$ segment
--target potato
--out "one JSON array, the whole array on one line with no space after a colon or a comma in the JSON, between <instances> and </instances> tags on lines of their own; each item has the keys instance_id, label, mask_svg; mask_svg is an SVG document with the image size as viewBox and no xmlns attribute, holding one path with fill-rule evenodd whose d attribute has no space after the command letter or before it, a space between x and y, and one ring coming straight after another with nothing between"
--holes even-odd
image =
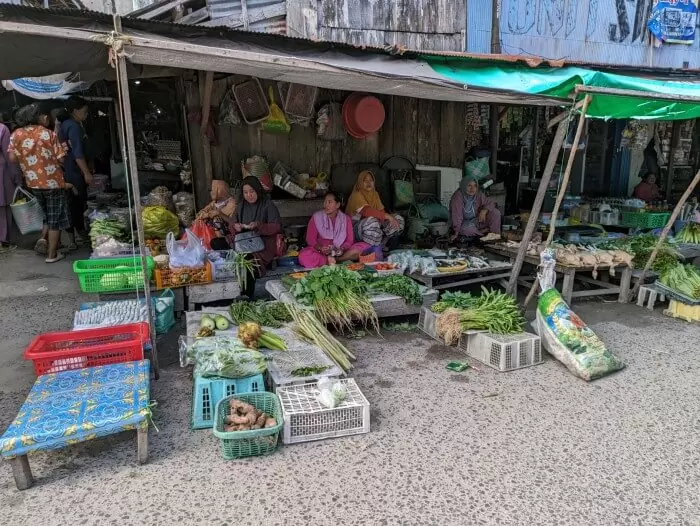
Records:
<instances>
[{"instance_id":1,"label":"potato","mask_svg":"<svg viewBox=\"0 0 700 526\"><path fill-rule=\"evenodd\" d=\"M261 413L259 417L257 419L255 423L258 427L258 428L262 428L264 426L267 419L267 415L265 413Z\"/></svg>"},{"instance_id":2,"label":"potato","mask_svg":"<svg viewBox=\"0 0 700 526\"><path fill-rule=\"evenodd\" d=\"M240 413L244 415L249 413L255 411L255 408L251 405L247 403L243 402L240 402L240 404L238 407Z\"/></svg>"},{"instance_id":3,"label":"potato","mask_svg":"<svg viewBox=\"0 0 700 526\"><path fill-rule=\"evenodd\" d=\"M277 424L277 423L275 419L270 417L271 418L267 418L265 422L265 428L275 427Z\"/></svg>"},{"instance_id":4,"label":"potato","mask_svg":"<svg viewBox=\"0 0 700 526\"><path fill-rule=\"evenodd\" d=\"M255 424L258 418L256 411L253 411L249 413L244 417L247 419L248 425L252 425L251 426Z\"/></svg>"},{"instance_id":5,"label":"potato","mask_svg":"<svg viewBox=\"0 0 700 526\"><path fill-rule=\"evenodd\" d=\"M252 426L251 425L251 430L257 430L262 428L262 426L256 424Z\"/></svg>"}]
</instances>

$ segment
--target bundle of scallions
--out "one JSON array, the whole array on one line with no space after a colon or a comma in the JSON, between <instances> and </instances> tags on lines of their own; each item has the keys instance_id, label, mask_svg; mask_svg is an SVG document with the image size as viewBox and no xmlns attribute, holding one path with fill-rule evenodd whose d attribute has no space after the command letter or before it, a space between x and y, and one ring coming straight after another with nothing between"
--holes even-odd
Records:
<instances>
[{"instance_id":1,"label":"bundle of scallions","mask_svg":"<svg viewBox=\"0 0 700 526\"><path fill-rule=\"evenodd\" d=\"M356 360L355 356L328 331L324 323L315 316L311 310L289 303L285 303L295 323L294 330L301 338L308 342L315 344L320 348L341 368L346 372L353 368L349 360Z\"/></svg>"},{"instance_id":2,"label":"bundle of scallions","mask_svg":"<svg viewBox=\"0 0 700 526\"><path fill-rule=\"evenodd\" d=\"M446 344L453 345L457 343L462 332L468 330L483 330L497 334L513 334L522 332L525 319L515 299L511 296L500 291L490 290L482 287L482 295L473 299L469 307L463 309L449 308L442 313L436 323L437 334L443 338Z\"/></svg>"}]
</instances>

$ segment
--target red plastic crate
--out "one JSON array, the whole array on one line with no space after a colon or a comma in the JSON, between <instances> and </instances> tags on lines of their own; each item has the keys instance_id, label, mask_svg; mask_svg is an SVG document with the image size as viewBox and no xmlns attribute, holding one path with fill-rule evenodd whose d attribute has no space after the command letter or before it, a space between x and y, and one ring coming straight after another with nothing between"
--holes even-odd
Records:
<instances>
[{"instance_id":1,"label":"red plastic crate","mask_svg":"<svg viewBox=\"0 0 700 526\"><path fill-rule=\"evenodd\" d=\"M36 337L25 350L24 359L33 361L36 376L64 371L111 364L142 360L144 346L150 339L149 325L145 322L111 327L91 329L70 332L48 333Z\"/></svg>"}]
</instances>

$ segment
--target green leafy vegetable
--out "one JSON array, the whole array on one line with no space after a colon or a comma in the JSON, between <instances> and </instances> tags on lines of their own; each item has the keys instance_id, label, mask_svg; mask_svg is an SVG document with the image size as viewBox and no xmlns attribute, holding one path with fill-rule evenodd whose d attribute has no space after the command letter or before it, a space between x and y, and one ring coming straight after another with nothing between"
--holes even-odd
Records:
<instances>
[{"instance_id":1,"label":"green leafy vegetable","mask_svg":"<svg viewBox=\"0 0 700 526\"><path fill-rule=\"evenodd\" d=\"M471 307L477 299L468 293L458 292L445 292L442 296L440 300L431 306L431 310L436 313L441 313L450 308L463 309L467 309Z\"/></svg>"},{"instance_id":2,"label":"green leafy vegetable","mask_svg":"<svg viewBox=\"0 0 700 526\"><path fill-rule=\"evenodd\" d=\"M407 304L416 305L422 305L423 299L420 288L414 280L407 276L396 274L370 278L369 285L370 289L375 292L382 292L402 297Z\"/></svg>"},{"instance_id":3,"label":"green leafy vegetable","mask_svg":"<svg viewBox=\"0 0 700 526\"><path fill-rule=\"evenodd\" d=\"M692 299L700 299L700 275L697 270L693 265L684 265L679 263L674 266L667 267L661 274L659 279L662 284Z\"/></svg>"},{"instance_id":4,"label":"green leafy vegetable","mask_svg":"<svg viewBox=\"0 0 700 526\"><path fill-rule=\"evenodd\" d=\"M281 302L275 301L259 301L255 302L243 301L236 301L230 305L229 311L233 322L237 325L247 322L253 322L266 327L278 328L292 319L286 307Z\"/></svg>"}]
</instances>

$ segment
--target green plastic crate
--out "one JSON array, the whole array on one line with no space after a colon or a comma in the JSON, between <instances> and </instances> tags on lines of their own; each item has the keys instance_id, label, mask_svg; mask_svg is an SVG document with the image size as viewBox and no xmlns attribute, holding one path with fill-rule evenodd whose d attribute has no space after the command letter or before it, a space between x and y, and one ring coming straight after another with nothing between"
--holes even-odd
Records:
<instances>
[{"instance_id":1,"label":"green plastic crate","mask_svg":"<svg viewBox=\"0 0 700 526\"><path fill-rule=\"evenodd\" d=\"M221 440L223 458L229 460L257 456L267 455L275 451L278 445L280 432L283 427L283 415L281 405L277 395L267 392L259 392L255 393L242 393L223 398L216 406L215 421L213 429L214 435ZM237 399L252 405L258 410L266 413L276 420L277 426L257 430L224 432L224 422L228 412L228 404L231 399Z\"/></svg>"},{"instance_id":2,"label":"green plastic crate","mask_svg":"<svg viewBox=\"0 0 700 526\"><path fill-rule=\"evenodd\" d=\"M141 275L142 266L140 257L78 260L73 263L73 271L78 277L80 285L82 291L88 293L112 293L124 291L131 291L137 289L143 289L143 279ZM151 278L154 266L154 261L151 257L147 257L147 278Z\"/></svg>"},{"instance_id":3,"label":"green plastic crate","mask_svg":"<svg viewBox=\"0 0 700 526\"><path fill-rule=\"evenodd\" d=\"M671 212L621 212L621 225L629 227L650 229L655 228L660 228L665 226L671 216Z\"/></svg>"}]
</instances>

